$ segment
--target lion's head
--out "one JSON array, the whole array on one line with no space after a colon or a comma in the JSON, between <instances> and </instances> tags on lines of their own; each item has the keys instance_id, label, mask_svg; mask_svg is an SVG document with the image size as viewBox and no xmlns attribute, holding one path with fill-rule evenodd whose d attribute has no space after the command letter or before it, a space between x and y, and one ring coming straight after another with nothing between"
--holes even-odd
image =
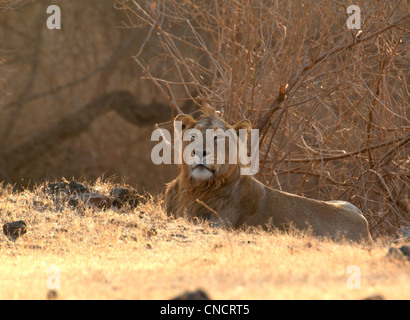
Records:
<instances>
[{"instance_id":1,"label":"lion's head","mask_svg":"<svg viewBox=\"0 0 410 320\"><path fill-rule=\"evenodd\" d=\"M181 170L186 179L195 185L214 183L225 180L239 171L239 133L242 128L247 133L251 128L248 120L238 121L233 127L221 118L220 113L209 107L203 107L201 115L196 121L191 115L181 114L175 118L174 125L182 130L182 165Z\"/></svg>"},{"instance_id":2,"label":"lion's head","mask_svg":"<svg viewBox=\"0 0 410 320\"><path fill-rule=\"evenodd\" d=\"M201 116L196 121L193 117L184 114L178 115L175 119L175 126L180 125L180 133L183 137L181 148L186 157L181 162L181 170L178 176L168 184L165 194L165 202L167 214L174 217L184 217L200 219L209 219L213 224L237 228L244 226L261 226L267 229L274 227L283 230L288 230L291 226L300 230L310 230L317 236L331 237L335 239L342 237L354 241L371 240L367 222L358 208L347 202L335 201L319 201L273 189L264 185L256 179L246 174L242 174L242 169L247 163L239 161L240 152L234 153L229 152L229 142L234 141L241 143L240 129L247 129L241 132L246 133L251 129L248 121L241 121L232 126L222 119L220 114L209 108L204 110ZM222 161L218 161L218 155L223 151L225 155ZM251 131L251 155L253 144Z\"/></svg>"}]
</instances>

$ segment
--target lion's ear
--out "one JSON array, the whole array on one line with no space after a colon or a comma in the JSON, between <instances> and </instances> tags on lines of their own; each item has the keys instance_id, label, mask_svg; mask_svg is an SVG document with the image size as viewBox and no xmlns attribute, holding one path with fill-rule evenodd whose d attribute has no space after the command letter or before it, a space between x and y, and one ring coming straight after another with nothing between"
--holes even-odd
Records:
<instances>
[{"instance_id":1,"label":"lion's ear","mask_svg":"<svg viewBox=\"0 0 410 320\"><path fill-rule=\"evenodd\" d=\"M180 121L182 124L182 130L183 130L194 127L197 121L191 116L189 115L184 114L180 114L176 116L174 120L174 126L176 121Z\"/></svg>"},{"instance_id":2,"label":"lion's ear","mask_svg":"<svg viewBox=\"0 0 410 320\"><path fill-rule=\"evenodd\" d=\"M233 126L238 135L240 129L246 129L248 132L249 133L251 129L251 124L249 120L242 120L238 122Z\"/></svg>"}]
</instances>

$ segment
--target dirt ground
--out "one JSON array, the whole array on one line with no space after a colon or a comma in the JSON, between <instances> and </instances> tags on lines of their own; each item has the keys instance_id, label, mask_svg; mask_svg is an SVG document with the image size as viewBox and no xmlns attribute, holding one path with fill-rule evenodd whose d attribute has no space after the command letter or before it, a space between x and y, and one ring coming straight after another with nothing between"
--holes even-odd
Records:
<instances>
[{"instance_id":1,"label":"dirt ground","mask_svg":"<svg viewBox=\"0 0 410 320\"><path fill-rule=\"evenodd\" d=\"M27 233L13 242L0 233L0 299L46 299L51 289L55 291L57 299L170 299L188 290L202 289L213 299L361 299L378 294L387 299L410 299L410 270L408 261L386 257L389 247L393 246L390 240L377 239L373 245L339 243L317 239L305 234L289 234L256 230L230 231L212 228L205 224L192 224L181 219L175 220L168 219L163 210L161 198L153 198L135 208L107 209L83 208L57 204L47 195L43 194L40 187L33 191L14 193L9 189L0 186L0 224L23 219L27 225ZM111 186L102 183L95 186L102 192L107 192Z\"/></svg>"}]
</instances>

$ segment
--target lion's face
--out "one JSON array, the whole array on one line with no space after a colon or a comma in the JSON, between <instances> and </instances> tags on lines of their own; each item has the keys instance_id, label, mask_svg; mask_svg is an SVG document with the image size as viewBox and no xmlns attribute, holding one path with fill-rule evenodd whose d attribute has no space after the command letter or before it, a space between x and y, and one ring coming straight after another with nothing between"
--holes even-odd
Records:
<instances>
[{"instance_id":1,"label":"lion's face","mask_svg":"<svg viewBox=\"0 0 410 320\"><path fill-rule=\"evenodd\" d=\"M203 116L196 120L189 116L184 114L176 116L175 121L181 121L182 125L182 135L183 141L182 145L183 155L182 167L188 177L194 182L203 182L215 180L230 176L238 166L238 129L250 129L250 125L248 121L242 121L233 126L231 126L219 117L217 113L212 113Z\"/></svg>"}]
</instances>

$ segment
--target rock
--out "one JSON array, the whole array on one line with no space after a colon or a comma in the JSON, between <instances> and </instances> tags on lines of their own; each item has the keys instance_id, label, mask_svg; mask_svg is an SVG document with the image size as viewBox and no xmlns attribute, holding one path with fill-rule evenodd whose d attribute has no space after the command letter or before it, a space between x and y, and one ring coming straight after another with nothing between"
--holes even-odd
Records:
<instances>
[{"instance_id":1,"label":"rock","mask_svg":"<svg viewBox=\"0 0 410 320\"><path fill-rule=\"evenodd\" d=\"M72 206L78 206L80 205L104 209L109 208L113 205L113 200L111 197L101 194L97 192L93 189L77 181L74 180L70 182L48 183L48 192L54 195L54 200L59 203L67 203Z\"/></svg>"},{"instance_id":2,"label":"rock","mask_svg":"<svg viewBox=\"0 0 410 320\"><path fill-rule=\"evenodd\" d=\"M115 188L110 192L110 196L114 198L114 200L113 204L119 208L127 204L133 209L141 202L145 201L145 198L139 194L136 190L127 188Z\"/></svg>"},{"instance_id":3,"label":"rock","mask_svg":"<svg viewBox=\"0 0 410 320\"><path fill-rule=\"evenodd\" d=\"M375 294L370 296L369 296L365 298L362 299L364 300L385 300L384 296L383 296L379 294Z\"/></svg>"},{"instance_id":4,"label":"rock","mask_svg":"<svg viewBox=\"0 0 410 320\"><path fill-rule=\"evenodd\" d=\"M406 258L404 254L403 254L401 250L397 249L398 248L390 247L386 256L387 258L395 260L404 261L406 260Z\"/></svg>"},{"instance_id":5,"label":"rock","mask_svg":"<svg viewBox=\"0 0 410 320\"><path fill-rule=\"evenodd\" d=\"M152 227L152 228L149 229L145 229L145 233L148 238L150 238L157 235L157 233L156 229Z\"/></svg>"},{"instance_id":6,"label":"rock","mask_svg":"<svg viewBox=\"0 0 410 320\"><path fill-rule=\"evenodd\" d=\"M110 208L113 204L113 200L109 197L102 194L96 193L82 193L72 196L68 202L69 205L76 206L83 205L87 205L90 207L94 207L104 209Z\"/></svg>"},{"instance_id":7,"label":"rock","mask_svg":"<svg viewBox=\"0 0 410 320\"><path fill-rule=\"evenodd\" d=\"M62 183L48 183L47 187L49 188L47 190L44 186L43 190L44 192L48 192L53 194L57 194L61 191L66 191L64 190L68 189L68 183L64 182L60 182Z\"/></svg>"},{"instance_id":8,"label":"rock","mask_svg":"<svg viewBox=\"0 0 410 320\"><path fill-rule=\"evenodd\" d=\"M406 256L409 261L410 261L410 245L402 245L404 246L400 247L400 249L399 249L404 256Z\"/></svg>"},{"instance_id":9,"label":"rock","mask_svg":"<svg viewBox=\"0 0 410 320\"><path fill-rule=\"evenodd\" d=\"M54 300L58 299L58 292L55 290L49 290L47 293L47 300Z\"/></svg>"},{"instance_id":10,"label":"rock","mask_svg":"<svg viewBox=\"0 0 410 320\"><path fill-rule=\"evenodd\" d=\"M10 222L12 223L7 223L3 225L3 230L4 234L12 240L14 241L20 236L26 233L27 233L27 227L25 222L21 220L20 221Z\"/></svg>"},{"instance_id":11,"label":"rock","mask_svg":"<svg viewBox=\"0 0 410 320\"><path fill-rule=\"evenodd\" d=\"M398 241L404 240L405 241L410 241L410 226L405 226L407 227L403 227L398 230L398 235L396 241L395 239L396 243Z\"/></svg>"},{"instance_id":12,"label":"rock","mask_svg":"<svg viewBox=\"0 0 410 320\"><path fill-rule=\"evenodd\" d=\"M81 193L92 192L92 190L90 188L83 184L76 181L71 181L69 184L69 189L71 193L78 192L76 193Z\"/></svg>"},{"instance_id":13,"label":"rock","mask_svg":"<svg viewBox=\"0 0 410 320\"><path fill-rule=\"evenodd\" d=\"M83 193L89 193L93 192L93 190L87 186L74 180L68 183L67 182L51 183L48 184L48 191L53 194L58 194L62 192L66 194Z\"/></svg>"},{"instance_id":14,"label":"rock","mask_svg":"<svg viewBox=\"0 0 410 320\"><path fill-rule=\"evenodd\" d=\"M174 298L171 300L211 300L209 297L203 290L199 289L198 290L190 292L186 292L181 295Z\"/></svg>"}]
</instances>

